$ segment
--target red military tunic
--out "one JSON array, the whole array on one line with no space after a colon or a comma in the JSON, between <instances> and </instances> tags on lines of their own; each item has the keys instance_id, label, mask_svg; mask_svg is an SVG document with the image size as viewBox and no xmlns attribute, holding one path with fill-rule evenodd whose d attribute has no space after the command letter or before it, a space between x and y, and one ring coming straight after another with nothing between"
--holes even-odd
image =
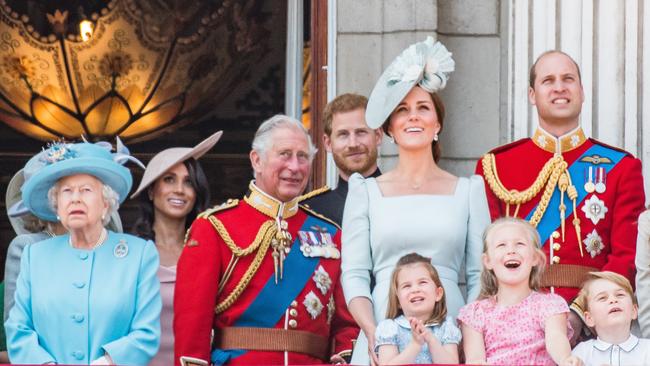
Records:
<instances>
[{"instance_id":1,"label":"red military tunic","mask_svg":"<svg viewBox=\"0 0 650 366\"><path fill-rule=\"evenodd\" d=\"M576 212L579 219L580 245L573 222L574 214L566 214L564 240L560 237L553 239L554 249L548 244L550 231L562 232L558 201L551 201L542 217L546 222L545 229L537 225L551 266L547 271L545 284L554 286L556 292L570 303L577 294L584 272L590 270L605 270L619 273L634 283L637 227L637 218L644 208L645 199L640 161L625 151L605 145L598 141L586 138L580 127L558 139L539 128L532 138L526 138L498 148L492 151L496 174L506 189L522 191L531 186L544 166L558 152L568 164L571 179L582 199L577 202ZM478 162L476 172L486 178L486 191L492 220L506 215L506 204L498 198L489 183L482 161ZM530 202L521 204L517 216L525 219L539 203L544 191L543 186ZM572 209L572 202L566 194L563 204ZM511 205L509 209L511 217L517 206ZM601 182L598 190L593 189ZM594 185L589 187L587 181Z\"/></svg>"},{"instance_id":2,"label":"red military tunic","mask_svg":"<svg viewBox=\"0 0 650 366\"><path fill-rule=\"evenodd\" d=\"M340 284L340 230L336 225L298 205L298 199L287 203L282 203L265 194L251 182L249 192L242 202L231 201L221 208L203 213L193 224L178 263L174 305L175 356L177 365L182 359L197 364L210 363L212 350L218 349L213 356L217 362L231 364L313 364L328 363L331 354L348 355L359 330L346 307ZM225 340L219 337L233 327L252 327L256 330L274 329L306 332L302 334L321 336L328 354L322 359L300 352L225 349L219 348ZM280 268L274 266L273 250L262 226L274 228L281 223L277 218L280 213L286 224L286 229L291 235L291 248L283 265L282 278L275 283L276 271L280 277ZM259 245L258 249L239 257L231 271L228 266L233 258L233 248L229 241L244 251L252 245ZM246 283L246 271L251 271L250 281ZM226 278L223 289L219 291L220 283ZM255 268L256 258L260 258L259 267ZM327 242L331 244L328 248L319 245ZM260 344L267 339L251 340ZM237 287L244 287L237 296ZM329 234L318 236L326 230ZM215 338L211 341L212 330Z\"/></svg>"}]
</instances>

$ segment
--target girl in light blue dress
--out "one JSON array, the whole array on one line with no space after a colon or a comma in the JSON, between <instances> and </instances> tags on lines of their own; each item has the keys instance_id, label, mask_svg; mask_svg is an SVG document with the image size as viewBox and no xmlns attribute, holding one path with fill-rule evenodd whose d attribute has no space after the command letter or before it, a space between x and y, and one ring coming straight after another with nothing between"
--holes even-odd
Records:
<instances>
[{"instance_id":1,"label":"girl in light blue dress","mask_svg":"<svg viewBox=\"0 0 650 366\"><path fill-rule=\"evenodd\" d=\"M459 363L458 346L462 334L452 319L448 318L444 290L437 272L431 264L431 259L412 253L400 258L392 275L389 293L389 305L385 320L379 322L375 335L375 346L380 364L455 364Z\"/></svg>"}]
</instances>

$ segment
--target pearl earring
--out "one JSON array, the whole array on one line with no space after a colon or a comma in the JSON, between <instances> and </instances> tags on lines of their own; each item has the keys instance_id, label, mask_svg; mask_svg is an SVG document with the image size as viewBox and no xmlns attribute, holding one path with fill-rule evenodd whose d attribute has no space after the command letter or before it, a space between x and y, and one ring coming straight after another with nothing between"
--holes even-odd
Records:
<instances>
[{"instance_id":1,"label":"pearl earring","mask_svg":"<svg viewBox=\"0 0 650 366\"><path fill-rule=\"evenodd\" d=\"M433 137L433 141L437 142L439 139L439 137L437 133L435 133Z\"/></svg>"}]
</instances>

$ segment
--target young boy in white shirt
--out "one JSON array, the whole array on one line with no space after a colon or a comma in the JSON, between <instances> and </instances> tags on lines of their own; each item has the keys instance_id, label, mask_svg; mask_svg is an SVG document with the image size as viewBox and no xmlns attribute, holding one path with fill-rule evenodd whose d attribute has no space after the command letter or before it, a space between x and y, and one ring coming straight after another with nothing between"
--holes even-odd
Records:
<instances>
[{"instance_id":1,"label":"young boy in white shirt","mask_svg":"<svg viewBox=\"0 0 650 366\"><path fill-rule=\"evenodd\" d=\"M638 317L638 305L631 285L626 278L613 272L605 271L603 272L591 272L587 278L578 297L577 304L583 307L585 322L589 327L595 329L597 339L585 341L576 346L572 354L582 359L585 365L650 365L650 339L640 339L630 333L632 321Z\"/></svg>"}]
</instances>

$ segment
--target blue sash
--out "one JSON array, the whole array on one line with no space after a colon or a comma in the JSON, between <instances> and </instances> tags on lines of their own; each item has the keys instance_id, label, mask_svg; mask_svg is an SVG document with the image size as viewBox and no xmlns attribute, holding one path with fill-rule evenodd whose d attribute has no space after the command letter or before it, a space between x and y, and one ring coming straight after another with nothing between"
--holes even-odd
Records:
<instances>
[{"instance_id":1,"label":"blue sash","mask_svg":"<svg viewBox=\"0 0 650 366\"><path fill-rule=\"evenodd\" d=\"M573 185L576 187L578 194L576 201L576 207L579 206L589 193L584 190L584 185L586 181L584 173L592 163L581 161L584 157L595 155L609 158L613 163L601 164L607 174L622 160L626 153L616 150L611 149L601 145L595 144L587 150L570 165L568 169ZM553 232L561 226L561 220L560 213L558 209L560 202L560 191L557 188L552 195L546 211L537 227L541 240L543 246ZM566 214L569 223L573 220L569 217L573 212L573 206L568 198L565 196ZM525 218L529 221L538 205L536 205Z\"/></svg>"},{"instance_id":2,"label":"blue sash","mask_svg":"<svg viewBox=\"0 0 650 366\"><path fill-rule=\"evenodd\" d=\"M296 232L296 237L292 245L291 249L284 262L284 277L275 284L274 273L271 274L264 287L255 299L233 325L241 327L253 327L272 328L285 314L291 303L298 296L312 276L321 258L317 257L305 257L300 249L301 244ZM333 237L337 234L337 228L333 225L315 217L308 216L299 231L312 231L311 226L317 226L328 232ZM212 361L218 365L245 354L247 350L230 350L214 349L212 353Z\"/></svg>"}]
</instances>

